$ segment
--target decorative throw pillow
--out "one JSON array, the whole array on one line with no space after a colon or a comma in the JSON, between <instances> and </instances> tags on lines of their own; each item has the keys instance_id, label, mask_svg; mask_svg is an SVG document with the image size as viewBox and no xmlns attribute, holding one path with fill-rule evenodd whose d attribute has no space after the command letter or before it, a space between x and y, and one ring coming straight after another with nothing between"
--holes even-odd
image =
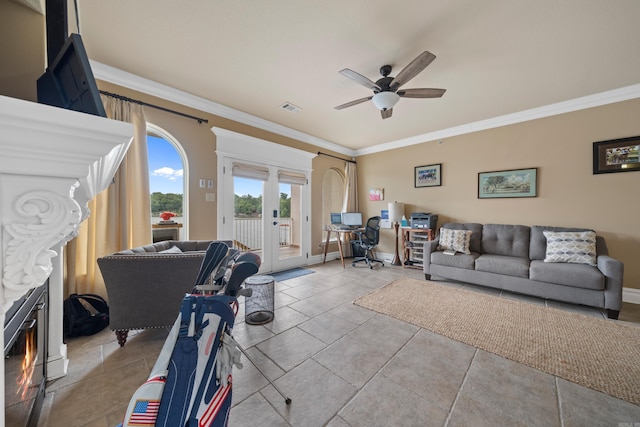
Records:
<instances>
[{"instance_id":1,"label":"decorative throw pillow","mask_svg":"<svg viewBox=\"0 0 640 427\"><path fill-rule=\"evenodd\" d=\"M176 254L183 253L183 252L180 248L176 246L172 246L171 248L159 252L157 253L170 254Z\"/></svg>"},{"instance_id":2,"label":"decorative throw pillow","mask_svg":"<svg viewBox=\"0 0 640 427\"><path fill-rule=\"evenodd\" d=\"M543 233L547 240L546 256L543 262L558 263L562 262L571 263L588 264L594 266L596 265L596 234L594 231L572 232L555 232L543 230Z\"/></svg>"},{"instance_id":3,"label":"decorative throw pillow","mask_svg":"<svg viewBox=\"0 0 640 427\"><path fill-rule=\"evenodd\" d=\"M469 248L472 231L470 230L458 230L443 228L441 228L439 241L438 250L451 250L467 254L471 253Z\"/></svg>"}]
</instances>

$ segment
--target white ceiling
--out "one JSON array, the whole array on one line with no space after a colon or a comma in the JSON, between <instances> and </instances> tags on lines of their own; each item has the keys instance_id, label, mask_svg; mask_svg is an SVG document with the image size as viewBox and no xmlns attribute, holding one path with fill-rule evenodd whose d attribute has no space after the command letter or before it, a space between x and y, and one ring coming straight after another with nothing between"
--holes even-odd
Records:
<instances>
[{"instance_id":1,"label":"white ceiling","mask_svg":"<svg viewBox=\"0 0 640 427\"><path fill-rule=\"evenodd\" d=\"M439 0L276 0L266 1L244 0L78 0L81 33L91 61L194 95L357 152L374 147L477 122L613 90L630 91L637 98L640 81L640 1L636 0ZM371 101L339 111L334 106L373 94L369 90L337 73L348 67L375 81L380 77L379 68L386 63L394 66L393 76L425 49L437 55L434 62L402 88L427 87L448 89L440 99L400 99L391 118L383 120ZM294 114L279 107L287 101L303 109Z\"/></svg>"}]
</instances>

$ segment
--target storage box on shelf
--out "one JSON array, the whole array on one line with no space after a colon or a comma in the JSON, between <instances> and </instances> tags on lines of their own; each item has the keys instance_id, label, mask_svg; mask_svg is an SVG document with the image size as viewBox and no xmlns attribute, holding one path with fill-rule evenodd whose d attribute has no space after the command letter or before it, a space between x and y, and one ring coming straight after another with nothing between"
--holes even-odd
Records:
<instances>
[{"instance_id":1,"label":"storage box on shelf","mask_svg":"<svg viewBox=\"0 0 640 427\"><path fill-rule=\"evenodd\" d=\"M435 235L434 229L402 227L402 232L403 262L403 267L423 269L423 259L424 243L434 239L434 233Z\"/></svg>"}]
</instances>

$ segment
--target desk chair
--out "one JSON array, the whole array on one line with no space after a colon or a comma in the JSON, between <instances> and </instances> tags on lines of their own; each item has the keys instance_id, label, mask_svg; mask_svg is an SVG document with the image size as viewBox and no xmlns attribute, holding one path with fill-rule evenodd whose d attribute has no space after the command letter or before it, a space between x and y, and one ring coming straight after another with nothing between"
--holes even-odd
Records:
<instances>
[{"instance_id":1,"label":"desk chair","mask_svg":"<svg viewBox=\"0 0 640 427\"><path fill-rule=\"evenodd\" d=\"M377 262L384 266L383 261L376 259L372 256L371 252L379 242L379 234L381 218L382 217L376 216L368 219L364 230L355 232L358 236L358 240L354 241L355 245L361 247L365 252L363 257L356 257L352 263L352 266L359 262L366 262L370 269L373 269L373 263Z\"/></svg>"}]
</instances>

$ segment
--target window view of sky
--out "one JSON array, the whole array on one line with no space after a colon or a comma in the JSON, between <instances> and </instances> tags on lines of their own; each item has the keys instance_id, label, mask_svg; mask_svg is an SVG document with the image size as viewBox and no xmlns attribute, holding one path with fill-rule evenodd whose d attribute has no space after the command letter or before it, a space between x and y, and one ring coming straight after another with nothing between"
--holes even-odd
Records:
<instances>
[{"instance_id":1,"label":"window view of sky","mask_svg":"<svg viewBox=\"0 0 640 427\"><path fill-rule=\"evenodd\" d=\"M184 189L183 184L183 166L180 156L171 143L162 138L149 135L147 137L149 160L149 166L150 188L151 193L158 192L165 193L183 194Z\"/></svg>"},{"instance_id":2,"label":"window view of sky","mask_svg":"<svg viewBox=\"0 0 640 427\"><path fill-rule=\"evenodd\" d=\"M250 195L254 197L258 197L262 194L263 186L263 182L258 180L251 179L238 177L234 177L234 193L239 196L243 196Z\"/></svg>"}]
</instances>

